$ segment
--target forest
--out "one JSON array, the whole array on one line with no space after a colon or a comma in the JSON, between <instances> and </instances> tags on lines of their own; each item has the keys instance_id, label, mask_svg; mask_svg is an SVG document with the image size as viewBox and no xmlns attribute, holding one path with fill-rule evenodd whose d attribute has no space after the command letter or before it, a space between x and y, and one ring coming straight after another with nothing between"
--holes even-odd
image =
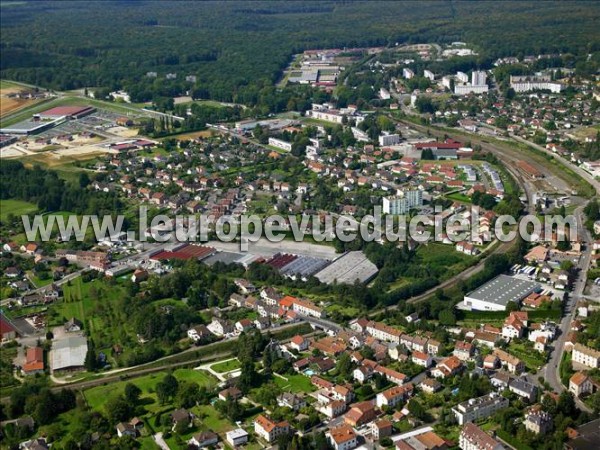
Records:
<instances>
[{"instance_id":1,"label":"forest","mask_svg":"<svg viewBox=\"0 0 600 450\"><path fill-rule=\"evenodd\" d=\"M265 105L271 110L302 109L309 98L305 89L293 94L285 87L283 96L273 88L293 55L306 49L369 46L393 46L397 43L448 43L462 41L474 44L482 61L490 61L500 56L563 52L581 55L600 49L600 7L594 2L476 2L469 1L409 2L362 2L354 1L288 2L278 1L174 2L126 1L88 2L3 2L0 21L2 29L0 76L49 88L65 90L80 88L127 89L135 102L169 98L187 90L196 98L243 103L250 106ZM176 78L167 80L166 73L177 73ZM196 82L185 80L188 75L195 75Z\"/></svg>"}]
</instances>

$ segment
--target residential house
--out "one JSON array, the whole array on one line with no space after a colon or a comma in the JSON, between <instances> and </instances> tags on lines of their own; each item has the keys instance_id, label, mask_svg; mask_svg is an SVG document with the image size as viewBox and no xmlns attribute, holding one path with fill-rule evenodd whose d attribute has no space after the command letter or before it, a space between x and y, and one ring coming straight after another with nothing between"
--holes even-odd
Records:
<instances>
[{"instance_id":1,"label":"residential house","mask_svg":"<svg viewBox=\"0 0 600 450\"><path fill-rule=\"evenodd\" d=\"M181 408L172 412L170 415L173 426L173 432L178 424L187 422L187 427L191 427L193 424L194 415L186 409Z\"/></svg>"},{"instance_id":2,"label":"residential house","mask_svg":"<svg viewBox=\"0 0 600 450\"><path fill-rule=\"evenodd\" d=\"M78 332L82 330L83 326L82 322L77 319L73 317L68 321L64 324L64 331L67 332Z\"/></svg>"},{"instance_id":3,"label":"residential house","mask_svg":"<svg viewBox=\"0 0 600 450\"><path fill-rule=\"evenodd\" d=\"M218 396L219 400L226 401L229 399L234 400L238 400L242 398L243 394L241 390L234 386L227 388L219 392Z\"/></svg>"},{"instance_id":4,"label":"residential house","mask_svg":"<svg viewBox=\"0 0 600 450\"><path fill-rule=\"evenodd\" d=\"M381 419L376 421L371 424L371 436L373 440L379 440L383 438L391 436L393 431L393 426L391 421L385 419Z\"/></svg>"},{"instance_id":5,"label":"residential house","mask_svg":"<svg viewBox=\"0 0 600 450\"><path fill-rule=\"evenodd\" d=\"M453 355L457 357L460 361L468 361L472 359L474 351L474 347L471 343L464 341L457 341L454 348Z\"/></svg>"},{"instance_id":6,"label":"residential house","mask_svg":"<svg viewBox=\"0 0 600 450\"><path fill-rule=\"evenodd\" d=\"M353 404L352 403L350 410L344 415L344 419L345 423L353 427L357 427L365 424L371 422L375 418L376 414L375 406L373 401L365 401Z\"/></svg>"},{"instance_id":7,"label":"residential house","mask_svg":"<svg viewBox=\"0 0 600 450\"><path fill-rule=\"evenodd\" d=\"M497 356L500 361L501 365L507 369L510 373L519 374L525 370L525 364L520 359L516 357L511 355L505 351L500 349L496 349L493 351L493 355Z\"/></svg>"},{"instance_id":8,"label":"residential house","mask_svg":"<svg viewBox=\"0 0 600 450\"><path fill-rule=\"evenodd\" d=\"M298 411L302 408L306 406L306 401L303 396L287 392L283 392L277 399L278 406L283 407L288 407L294 411Z\"/></svg>"},{"instance_id":9,"label":"residential house","mask_svg":"<svg viewBox=\"0 0 600 450\"><path fill-rule=\"evenodd\" d=\"M514 393L520 397L525 399L529 402L532 402L536 399L537 389L535 385L526 381L527 379L517 378L510 381L508 386L509 390Z\"/></svg>"},{"instance_id":10,"label":"residential house","mask_svg":"<svg viewBox=\"0 0 600 450\"><path fill-rule=\"evenodd\" d=\"M33 347L27 349L26 354L26 361L22 368L22 372L26 375L31 375L44 372L44 366L43 349L40 347Z\"/></svg>"},{"instance_id":11,"label":"residential house","mask_svg":"<svg viewBox=\"0 0 600 450\"><path fill-rule=\"evenodd\" d=\"M569 379L569 391L573 393L577 397L578 397L584 394L591 394L594 389L594 385L590 377L586 373L582 372L577 372Z\"/></svg>"},{"instance_id":12,"label":"residential house","mask_svg":"<svg viewBox=\"0 0 600 450\"><path fill-rule=\"evenodd\" d=\"M254 428L255 434L268 443L272 443L276 441L279 436L290 433L290 424L286 421L276 422L261 413L254 421Z\"/></svg>"},{"instance_id":13,"label":"residential house","mask_svg":"<svg viewBox=\"0 0 600 450\"><path fill-rule=\"evenodd\" d=\"M288 345L290 348L295 350L299 352L302 352L307 350L309 346L309 342L307 339L300 335L296 335L291 339L289 344Z\"/></svg>"},{"instance_id":14,"label":"residential house","mask_svg":"<svg viewBox=\"0 0 600 450\"><path fill-rule=\"evenodd\" d=\"M343 425L333 428L326 433L326 437L331 445L335 450L351 450L357 447L358 443L357 436L352 427L347 425Z\"/></svg>"},{"instance_id":15,"label":"residential house","mask_svg":"<svg viewBox=\"0 0 600 450\"><path fill-rule=\"evenodd\" d=\"M207 431L199 433L193 435L188 442L189 445L199 448L209 447L218 444L219 438L217 434L211 431Z\"/></svg>"},{"instance_id":16,"label":"residential house","mask_svg":"<svg viewBox=\"0 0 600 450\"><path fill-rule=\"evenodd\" d=\"M385 406L391 408L393 408L400 403L404 402L412 395L413 391L413 385L410 383L404 386L396 386L388 389L382 392L377 394L376 399L376 403L377 407L381 408Z\"/></svg>"},{"instance_id":17,"label":"residential house","mask_svg":"<svg viewBox=\"0 0 600 450\"><path fill-rule=\"evenodd\" d=\"M249 436L245 430L241 428L237 428L226 433L226 440L229 444L235 448L242 445L247 444Z\"/></svg>"},{"instance_id":18,"label":"residential house","mask_svg":"<svg viewBox=\"0 0 600 450\"><path fill-rule=\"evenodd\" d=\"M121 438L125 436L129 436L134 438L137 437L137 432L134 426L129 423L125 422L121 422L116 425L117 437Z\"/></svg>"},{"instance_id":19,"label":"residential house","mask_svg":"<svg viewBox=\"0 0 600 450\"><path fill-rule=\"evenodd\" d=\"M551 431L553 425L553 421L552 416L546 412L538 408L536 408L526 413L524 423L526 430L527 430L535 434L540 434L544 435Z\"/></svg>"},{"instance_id":20,"label":"residential house","mask_svg":"<svg viewBox=\"0 0 600 450\"><path fill-rule=\"evenodd\" d=\"M424 392L429 393L427 394L432 394L442 389L443 385L438 381L435 379L431 378L427 378L419 384L419 388Z\"/></svg>"},{"instance_id":21,"label":"residential house","mask_svg":"<svg viewBox=\"0 0 600 450\"><path fill-rule=\"evenodd\" d=\"M201 324L191 328L187 330L188 337L195 342L201 342L205 341L211 337L211 333L205 325Z\"/></svg>"},{"instance_id":22,"label":"residential house","mask_svg":"<svg viewBox=\"0 0 600 450\"><path fill-rule=\"evenodd\" d=\"M429 354L417 351L415 351L411 356L411 361L416 364L423 367L428 368L433 364L433 360L431 356Z\"/></svg>"},{"instance_id":23,"label":"residential house","mask_svg":"<svg viewBox=\"0 0 600 450\"><path fill-rule=\"evenodd\" d=\"M212 322L206 327L212 333L218 336L222 336L229 333L233 332L234 329L232 324L228 321L218 318L213 318Z\"/></svg>"},{"instance_id":24,"label":"residential house","mask_svg":"<svg viewBox=\"0 0 600 450\"><path fill-rule=\"evenodd\" d=\"M462 362L455 356L451 356L443 360L431 371L431 375L436 378L447 378L453 376L457 374L462 370L463 366Z\"/></svg>"}]
</instances>

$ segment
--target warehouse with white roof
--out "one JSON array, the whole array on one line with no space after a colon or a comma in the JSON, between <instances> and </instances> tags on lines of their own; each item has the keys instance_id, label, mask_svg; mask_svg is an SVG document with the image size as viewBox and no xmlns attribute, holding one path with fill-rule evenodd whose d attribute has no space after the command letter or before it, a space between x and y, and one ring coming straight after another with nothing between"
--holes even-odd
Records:
<instances>
[{"instance_id":1,"label":"warehouse with white roof","mask_svg":"<svg viewBox=\"0 0 600 450\"><path fill-rule=\"evenodd\" d=\"M52 349L50 353L50 366L52 371L69 370L76 370L82 368L84 365L88 347L86 338L81 336L71 336L53 341Z\"/></svg>"},{"instance_id":2,"label":"warehouse with white roof","mask_svg":"<svg viewBox=\"0 0 600 450\"><path fill-rule=\"evenodd\" d=\"M464 304L468 309L486 311L505 311L508 303L512 301L518 305L522 299L542 288L538 283L520 279L505 275L500 275L464 296Z\"/></svg>"}]
</instances>

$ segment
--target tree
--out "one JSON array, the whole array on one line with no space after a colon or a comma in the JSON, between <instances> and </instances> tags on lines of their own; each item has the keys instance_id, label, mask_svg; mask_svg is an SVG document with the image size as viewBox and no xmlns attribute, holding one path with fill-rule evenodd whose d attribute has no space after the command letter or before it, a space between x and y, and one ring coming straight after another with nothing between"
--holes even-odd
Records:
<instances>
[{"instance_id":1,"label":"tree","mask_svg":"<svg viewBox=\"0 0 600 450\"><path fill-rule=\"evenodd\" d=\"M109 421L113 424L129 420L132 411L129 403L122 394L111 398L105 403L105 410L107 414Z\"/></svg>"},{"instance_id":2,"label":"tree","mask_svg":"<svg viewBox=\"0 0 600 450\"><path fill-rule=\"evenodd\" d=\"M557 406L558 411L562 413L567 417L571 417L575 415L577 411L576 405L572 393L568 391L564 391L560 394Z\"/></svg>"},{"instance_id":3,"label":"tree","mask_svg":"<svg viewBox=\"0 0 600 450\"><path fill-rule=\"evenodd\" d=\"M241 369L241 373L238 382L238 387L242 392L247 393L252 388L258 385L260 381L260 375L256 371L255 366L253 361L243 361Z\"/></svg>"},{"instance_id":4,"label":"tree","mask_svg":"<svg viewBox=\"0 0 600 450\"><path fill-rule=\"evenodd\" d=\"M344 352L338 359L336 365L337 373L345 379L349 377L352 373L353 369L353 364L349 354Z\"/></svg>"},{"instance_id":5,"label":"tree","mask_svg":"<svg viewBox=\"0 0 600 450\"><path fill-rule=\"evenodd\" d=\"M198 399L199 393L199 385L194 382L182 382L179 386L175 399L175 403L177 407L182 408L190 408L196 405Z\"/></svg>"},{"instance_id":6,"label":"tree","mask_svg":"<svg viewBox=\"0 0 600 450\"><path fill-rule=\"evenodd\" d=\"M434 160L434 155L432 149L426 148L427 149L423 149L422 152L421 159L424 160Z\"/></svg>"},{"instance_id":7,"label":"tree","mask_svg":"<svg viewBox=\"0 0 600 450\"><path fill-rule=\"evenodd\" d=\"M132 383L127 383L125 386L124 392L125 398L130 404L135 405L138 403L140 396L142 392L140 388L136 385Z\"/></svg>"},{"instance_id":8,"label":"tree","mask_svg":"<svg viewBox=\"0 0 600 450\"><path fill-rule=\"evenodd\" d=\"M408 405L408 409L414 417L420 420L425 421L427 418L427 412L419 401L415 398L414 398L412 399L411 399Z\"/></svg>"},{"instance_id":9,"label":"tree","mask_svg":"<svg viewBox=\"0 0 600 450\"><path fill-rule=\"evenodd\" d=\"M448 326L452 326L456 324L456 318L453 309L443 309L439 314L439 320L441 325Z\"/></svg>"},{"instance_id":10,"label":"tree","mask_svg":"<svg viewBox=\"0 0 600 450\"><path fill-rule=\"evenodd\" d=\"M509 301L506 306L506 310L507 312L518 311L519 308L517 303L513 301Z\"/></svg>"},{"instance_id":11,"label":"tree","mask_svg":"<svg viewBox=\"0 0 600 450\"><path fill-rule=\"evenodd\" d=\"M174 397L177 393L178 388L178 384L177 379L170 373L165 376L163 380L156 385L156 393L160 403L164 404L168 402L170 398Z\"/></svg>"},{"instance_id":12,"label":"tree","mask_svg":"<svg viewBox=\"0 0 600 450\"><path fill-rule=\"evenodd\" d=\"M81 188L85 188L90 184L90 180L88 174L85 172L81 172L79 176L79 185Z\"/></svg>"},{"instance_id":13,"label":"tree","mask_svg":"<svg viewBox=\"0 0 600 450\"><path fill-rule=\"evenodd\" d=\"M90 340L90 344L87 351L84 363L86 370L91 372L96 370L97 366L97 356L93 344Z\"/></svg>"}]
</instances>

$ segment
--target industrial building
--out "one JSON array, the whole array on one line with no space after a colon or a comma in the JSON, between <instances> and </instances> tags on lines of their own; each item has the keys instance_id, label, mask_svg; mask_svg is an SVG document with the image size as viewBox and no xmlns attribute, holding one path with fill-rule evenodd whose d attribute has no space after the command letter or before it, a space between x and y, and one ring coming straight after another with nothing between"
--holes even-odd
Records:
<instances>
[{"instance_id":1,"label":"industrial building","mask_svg":"<svg viewBox=\"0 0 600 450\"><path fill-rule=\"evenodd\" d=\"M335 260L328 266L316 274L315 277L324 283L329 284L333 282L351 284L355 283L357 280L362 283L366 282L376 275L378 271L376 265L369 261L362 251L351 251L341 256Z\"/></svg>"},{"instance_id":2,"label":"industrial building","mask_svg":"<svg viewBox=\"0 0 600 450\"><path fill-rule=\"evenodd\" d=\"M469 293L464 298L464 305L472 310L491 311L505 311L508 303L512 301L519 305L522 299L542 288L539 284L534 282L520 279L505 275L500 275Z\"/></svg>"},{"instance_id":3,"label":"industrial building","mask_svg":"<svg viewBox=\"0 0 600 450\"><path fill-rule=\"evenodd\" d=\"M53 341L52 349L50 353L50 366L52 371L69 370L77 370L83 368L88 347L86 338L81 336L71 336Z\"/></svg>"}]
</instances>

